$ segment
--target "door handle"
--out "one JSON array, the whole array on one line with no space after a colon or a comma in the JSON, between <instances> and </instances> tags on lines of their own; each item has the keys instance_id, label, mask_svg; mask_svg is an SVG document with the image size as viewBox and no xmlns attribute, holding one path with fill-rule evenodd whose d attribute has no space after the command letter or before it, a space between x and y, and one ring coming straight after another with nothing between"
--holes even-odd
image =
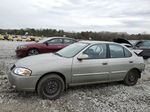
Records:
<instances>
[{"instance_id":1,"label":"door handle","mask_svg":"<svg viewBox=\"0 0 150 112\"><path fill-rule=\"evenodd\" d=\"M102 63L102 65L108 65L108 63L104 63L106 62Z\"/></svg>"},{"instance_id":2,"label":"door handle","mask_svg":"<svg viewBox=\"0 0 150 112\"><path fill-rule=\"evenodd\" d=\"M129 63L133 63L133 61L129 61Z\"/></svg>"}]
</instances>

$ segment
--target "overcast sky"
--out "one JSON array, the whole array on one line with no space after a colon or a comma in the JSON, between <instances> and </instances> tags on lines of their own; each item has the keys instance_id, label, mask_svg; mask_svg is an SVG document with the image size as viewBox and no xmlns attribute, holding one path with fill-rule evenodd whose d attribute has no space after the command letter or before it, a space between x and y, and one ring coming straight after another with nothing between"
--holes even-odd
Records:
<instances>
[{"instance_id":1,"label":"overcast sky","mask_svg":"<svg viewBox=\"0 0 150 112\"><path fill-rule=\"evenodd\" d=\"M140 33L144 33L142 32L150 33L150 0L0 0L0 28L38 28L36 29L45 28L58 29L62 29L66 31L106 31L117 32Z\"/></svg>"}]
</instances>

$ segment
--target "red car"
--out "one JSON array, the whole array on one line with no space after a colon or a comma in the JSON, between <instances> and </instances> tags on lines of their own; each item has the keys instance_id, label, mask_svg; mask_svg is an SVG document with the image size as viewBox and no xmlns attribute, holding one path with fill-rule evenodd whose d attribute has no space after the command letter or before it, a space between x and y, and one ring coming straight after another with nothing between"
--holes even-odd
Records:
<instances>
[{"instance_id":1,"label":"red car","mask_svg":"<svg viewBox=\"0 0 150 112\"><path fill-rule=\"evenodd\" d=\"M19 57L23 57L28 56L40 54L42 53L55 52L67 46L76 42L78 41L76 40L71 38L63 37L52 37L48 38L44 40L42 40L37 43L28 44L22 45L17 47L16 51L16 55Z\"/></svg>"}]
</instances>

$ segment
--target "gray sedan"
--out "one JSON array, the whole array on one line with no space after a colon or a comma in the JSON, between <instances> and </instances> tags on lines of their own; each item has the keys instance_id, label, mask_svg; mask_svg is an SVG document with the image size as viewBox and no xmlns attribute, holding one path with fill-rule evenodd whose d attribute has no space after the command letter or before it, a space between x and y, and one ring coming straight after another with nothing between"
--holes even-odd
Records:
<instances>
[{"instance_id":1,"label":"gray sedan","mask_svg":"<svg viewBox=\"0 0 150 112\"><path fill-rule=\"evenodd\" d=\"M131 86L135 85L140 77L141 77L141 73L144 69L145 65L142 57L137 56L133 51L131 51L127 48L116 43L111 42L95 41L82 41L71 45L55 53L42 54L40 55L27 57L20 60L12 67L8 76L10 83L14 87L18 90L29 91L37 91L38 95L43 98L54 99L58 98L63 91L68 87L71 86L89 84L109 82L116 81L123 81L126 85Z\"/></svg>"}]
</instances>

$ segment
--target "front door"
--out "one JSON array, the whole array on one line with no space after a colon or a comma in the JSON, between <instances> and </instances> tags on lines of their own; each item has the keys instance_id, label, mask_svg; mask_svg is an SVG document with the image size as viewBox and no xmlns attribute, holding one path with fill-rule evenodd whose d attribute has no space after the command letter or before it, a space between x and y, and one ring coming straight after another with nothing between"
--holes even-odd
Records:
<instances>
[{"instance_id":1,"label":"front door","mask_svg":"<svg viewBox=\"0 0 150 112\"><path fill-rule=\"evenodd\" d=\"M54 38L56 39L52 39L47 42L49 44L46 45L47 47L48 52L55 52L63 48L64 47L63 42L64 41L60 38Z\"/></svg>"},{"instance_id":2,"label":"front door","mask_svg":"<svg viewBox=\"0 0 150 112\"><path fill-rule=\"evenodd\" d=\"M75 57L73 61L72 70L72 83L78 84L83 83L101 82L103 82L108 81L109 73L110 72L109 68L109 64L107 60L107 49L106 44L95 44L97 45L93 45L88 48L85 51L84 50L82 54L84 54L88 55L88 57L87 59L79 60Z\"/></svg>"}]
</instances>

